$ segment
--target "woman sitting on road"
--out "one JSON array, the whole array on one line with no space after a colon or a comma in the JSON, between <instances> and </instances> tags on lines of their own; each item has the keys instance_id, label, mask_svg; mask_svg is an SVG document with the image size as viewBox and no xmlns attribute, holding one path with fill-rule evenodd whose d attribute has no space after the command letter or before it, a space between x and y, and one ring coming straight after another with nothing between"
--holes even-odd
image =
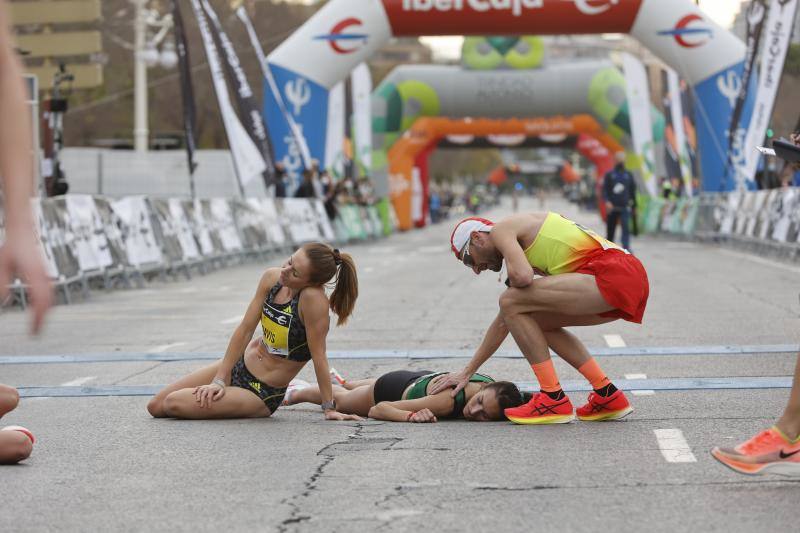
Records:
<instances>
[{"instance_id":1,"label":"woman sitting on road","mask_svg":"<svg viewBox=\"0 0 800 533\"><path fill-rule=\"evenodd\" d=\"M437 373L425 370L419 371L400 370L387 373L379 378L345 382L341 379L342 386L333 386L333 392L337 407L340 412L383 420L399 422L435 422L441 418L464 418L471 421L492 421L505 420L503 409L520 406L526 401L515 384L506 381L496 382L491 377L481 374L474 374L465 388L454 397L448 389L433 396L428 392L447 373ZM306 402L319 404L324 396L317 384L304 387L291 388L284 404L291 405Z\"/></svg>"},{"instance_id":2,"label":"woman sitting on road","mask_svg":"<svg viewBox=\"0 0 800 533\"><path fill-rule=\"evenodd\" d=\"M310 243L295 251L280 268L269 268L262 276L255 294L241 322L231 337L225 355L220 361L194 372L162 390L147 405L151 416L194 419L268 417L280 406L288 384L298 374L308 361L313 361L315 372L322 386L319 396L326 420L350 420L359 418L337 412L329 379L329 369L326 352L326 339L329 328L329 308L338 316L337 326L344 324L352 312L358 295L358 285L355 264L350 256L322 243ZM335 277L335 286L329 301L323 286ZM263 330L263 336L250 342L259 321Z\"/></svg>"}]
</instances>

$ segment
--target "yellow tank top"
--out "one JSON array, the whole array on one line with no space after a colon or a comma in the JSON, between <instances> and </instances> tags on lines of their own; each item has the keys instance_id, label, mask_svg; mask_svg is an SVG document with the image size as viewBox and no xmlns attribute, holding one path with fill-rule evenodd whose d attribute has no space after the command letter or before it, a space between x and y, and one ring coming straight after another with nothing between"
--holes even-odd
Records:
<instances>
[{"instance_id":1,"label":"yellow tank top","mask_svg":"<svg viewBox=\"0 0 800 533\"><path fill-rule=\"evenodd\" d=\"M545 219L534 241L524 252L530 265L548 275L553 275L573 272L582 266L588 256L599 249L615 249L628 253L624 249L587 228L556 213L550 212Z\"/></svg>"}]
</instances>

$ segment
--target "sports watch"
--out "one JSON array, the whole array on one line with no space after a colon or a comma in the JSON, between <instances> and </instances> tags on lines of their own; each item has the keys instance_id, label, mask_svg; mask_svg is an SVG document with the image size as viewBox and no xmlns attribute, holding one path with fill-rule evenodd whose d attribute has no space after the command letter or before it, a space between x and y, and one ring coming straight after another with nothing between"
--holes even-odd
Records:
<instances>
[{"instance_id":1,"label":"sports watch","mask_svg":"<svg viewBox=\"0 0 800 533\"><path fill-rule=\"evenodd\" d=\"M321 407L323 411L332 410L336 410L336 404L335 400L332 399L332 400L324 402L321 403Z\"/></svg>"}]
</instances>

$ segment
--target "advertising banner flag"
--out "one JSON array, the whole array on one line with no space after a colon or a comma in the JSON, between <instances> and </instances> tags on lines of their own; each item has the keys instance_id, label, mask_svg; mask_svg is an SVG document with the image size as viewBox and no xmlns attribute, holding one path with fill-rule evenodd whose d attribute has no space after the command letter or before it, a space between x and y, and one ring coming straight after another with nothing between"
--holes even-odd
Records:
<instances>
[{"instance_id":1,"label":"advertising banner flag","mask_svg":"<svg viewBox=\"0 0 800 533\"><path fill-rule=\"evenodd\" d=\"M670 105L671 121L673 130L677 161L679 167L685 195L692 196L692 191L693 175L687 147L687 140L684 121L684 113L681 95L681 81L674 70L667 69L667 79L668 97L670 101Z\"/></svg>"},{"instance_id":2,"label":"advertising banner flag","mask_svg":"<svg viewBox=\"0 0 800 533\"><path fill-rule=\"evenodd\" d=\"M622 58L626 85L626 92L633 145L636 153L642 162L640 170L642 179L651 197L657 195L657 186L654 173L655 165L655 158L653 138L653 127L651 115L651 105L649 95L649 84L644 66L637 58L630 54L624 53Z\"/></svg>"},{"instance_id":3,"label":"advertising banner flag","mask_svg":"<svg viewBox=\"0 0 800 533\"><path fill-rule=\"evenodd\" d=\"M199 0L191 0L193 9L198 23L210 69L222 119L226 130L229 146L238 178L242 195L245 186L253 179L261 175L268 168L258 148L252 140L236 115L231 103L219 53L214 41L206 16Z\"/></svg>"},{"instance_id":4,"label":"advertising banner flag","mask_svg":"<svg viewBox=\"0 0 800 533\"><path fill-rule=\"evenodd\" d=\"M798 0L772 0L762 36L763 44L760 59L760 69L753 113L747 129L743 146L744 164L742 171L742 178L745 184L754 182L759 158L756 147L762 145L770 122L793 30L793 25L798 7Z\"/></svg>"},{"instance_id":5,"label":"advertising banner flag","mask_svg":"<svg viewBox=\"0 0 800 533\"><path fill-rule=\"evenodd\" d=\"M277 86L273 75L269 67L268 61L251 21L244 6L240 6L236 11L236 15L242 22L246 29L268 87L280 111L283 115L301 156L304 167L309 167L311 159L307 143L303 134L293 117L288 111L280 91Z\"/></svg>"},{"instance_id":6,"label":"advertising banner flag","mask_svg":"<svg viewBox=\"0 0 800 533\"><path fill-rule=\"evenodd\" d=\"M176 50L178 57L178 68L180 78L183 112L185 142L190 179L191 196L195 196L195 186L193 174L197 164L194 154L196 149L195 133L196 129L196 109L191 76L189 51L187 46L183 19L178 0L172 0L172 14L174 26L174 34Z\"/></svg>"},{"instance_id":7,"label":"advertising banner flag","mask_svg":"<svg viewBox=\"0 0 800 533\"><path fill-rule=\"evenodd\" d=\"M223 28L213 8L207 0L202 0L203 7L211 23L210 29L216 45L222 50L224 59L223 67L229 83L234 90L234 94L240 118L249 136L258 148L265 163L266 168L263 174L264 183L266 187L274 185L275 175L272 150L264 122L254 95L233 45Z\"/></svg>"}]
</instances>

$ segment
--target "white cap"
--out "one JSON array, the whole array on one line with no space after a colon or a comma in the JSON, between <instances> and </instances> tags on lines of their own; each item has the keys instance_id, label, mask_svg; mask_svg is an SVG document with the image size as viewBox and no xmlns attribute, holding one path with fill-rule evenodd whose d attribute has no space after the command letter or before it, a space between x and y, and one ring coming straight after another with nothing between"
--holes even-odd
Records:
<instances>
[{"instance_id":1,"label":"white cap","mask_svg":"<svg viewBox=\"0 0 800 533\"><path fill-rule=\"evenodd\" d=\"M476 217L469 217L459 222L451 235L451 247L457 259L461 260L461 254L468 243L472 233L476 231L491 232L494 223L487 219Z\"/></svg>"}]
</instances>

